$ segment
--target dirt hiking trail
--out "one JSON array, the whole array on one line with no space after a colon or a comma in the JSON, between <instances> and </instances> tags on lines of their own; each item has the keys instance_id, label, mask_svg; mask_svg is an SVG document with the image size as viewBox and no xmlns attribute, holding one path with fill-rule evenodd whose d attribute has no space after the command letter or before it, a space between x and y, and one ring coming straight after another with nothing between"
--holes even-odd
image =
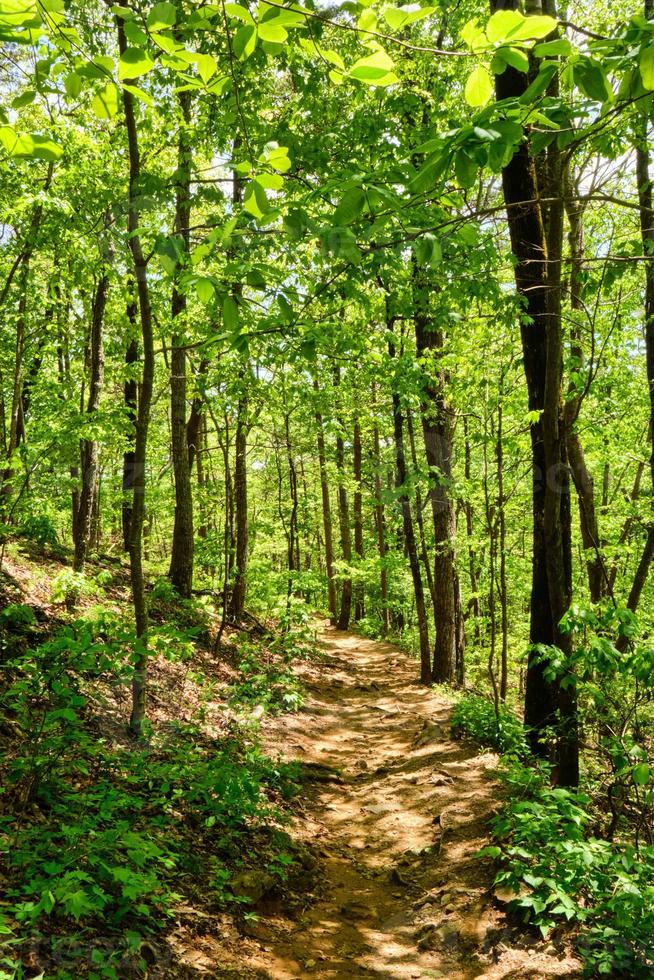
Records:
<instances>
[{"instance_id":1,"label":"dirt hiking trail","mask_svg":"<svg viewBox=\"0 0 654 980\"><path fill-rule=\"evenodd\" d=\"M326 628L323 632L324 662L301 667L308 698L300 712L265 722L266 749L303 761L317 776L299 809L292 832L320 856L317 885L293 921L274 909L261 921L260 944L246 942L242 951L255 975L282 980L307 977L342 978L446 978L450 979L578 977L578 963L560 947L511 927L492 896L492 866L474 855L488 841L487 822L501 799L495 772L497 757L452 740L449 728L450 703L416 682L416 663L392 646Z\"/></svg>"}]
</instances>

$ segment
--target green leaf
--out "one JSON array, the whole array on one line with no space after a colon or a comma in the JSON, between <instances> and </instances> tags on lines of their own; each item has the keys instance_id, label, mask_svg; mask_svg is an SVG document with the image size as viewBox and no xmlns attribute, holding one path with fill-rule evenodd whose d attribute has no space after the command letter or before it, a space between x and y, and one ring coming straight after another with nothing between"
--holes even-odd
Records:
<instances>
[{"instance_id":1,"label":"green leaf","mask_svg":"<svg viewBox=\"0 0 654 980\"><path fill-rule=\"evenodd\" d=\"M154 66L154 62L147 51L140 48L132 47L128 47L121 57L118 68L118 76L119 80L136 78L151 71Z\"/></svg>"},{"instance_id":2,"label":"green leaf","mask_svg":"<svg viewBox=\"0 0 654 980\"><path fill-rule=\"evenodd\" d=\"M523 23L510 32L507 38L513 42L520 40L539 40L554 32L557 28L557 22L553 17L542 15L537 15L523 18Z\"/></svg>"},{"instance_id":3,"label":"green leaf","mask_svg":"<svg viewBox=\"0 0 654 980\"><path fill-rule=\"evenodd\" d=\"M195 285L196 292L199 299L202 303L206 305L214 298L215 288L212 280L206 277L201 277L196 280Z\"/></svg>"},{"instance_id":4,"label":"green leaf","mask_svg":"<svg viewBox=\"0 0 654 980\"><path fill-rule=\"evenodd\" d=\"M70 98L77 98L82 90L82 79L80 75L75 72L68 73L64 80L64 85L66 93Z\"/></svg>"},{"instance_id":5,"label":"green leaf","mask_svg":"<svg viewBox=\"0 0 654 980\"><path fill-rule=\"evenodd\" d=\"M566 57L572 54L573 48L571 43L566 37L536 44L534 48L534 54L538 57L554 57L561 56Z\"/></svg>"},{"instance_id":6,"label":"green leaf","mask_svg":"<svg viewBox=\"0 0 654 980\"><path fill-rule=\"evenodd\" d=\"M13 108L20 108L28 105L32 103L36 96L36 91L32 90L27 90L13 99L11 104Z\"/></svg>"},{"instance_id":7,"label":"green leaf","mask_svg":"<svg viewBox=\"0 0 654 980\"><path fill-rule=\"evenodd\" d=\"M466 83L464 94L467 103L473 107L477 107L485 105L489 100L493 93L493 83L489 73L483 66L479 65L473 70Z\"/></svg>"},{"instance_id":8,"label":"green leaf","mask_svg":"<svg viewBox=\"0 0 654 980\"><path fill-rule=\"evenodd\" d=\"M253 18L248 9L236 3L231 2L224 4L224 9L228 16L241 20L244 24L251 25L255 24Z\"/></svg>"},{"instance_id":9,"label":"green leaf","mask_svg":"<svg viewBox=\"0 0 654 980\"><path fill-rule=\"evenodd\" d=\"M520 97L519 101L523 104L528 104L534 101L542 95L547 89L550 83L559 70L558 62L546 61L541 63L538 74L525 91Z\"/></svg>"},{"instance_id":10,"label":"green leaf","mask_svg":"<svg viewBox=\"0 0 654 980\"><path fill-rule=\"evenodd\" d=\"M602 103L612 100L613 92L602 67L599 62L589 59L584 59L573 66L574 79L581 90L588 98Z\"/></svg>"},{"instance_id":11,"label":"green leaf","mask_svg":"<svg viewBox=\"0 0 654 980\"><path fill-rule=\"evenodd\" d=\"M519 11L509 10L499 10L494 13L487 22L485 33L489 41L496 43L506 41L517 30L523 25L525 18Z\"/></svg>"},{"instance_id":12,"label":"green leaf","mask_svg":"<svg viewBox=\"0 0 654 980\"><path fill-rule=\"evenodd\" d=\"M57 161L63 154L63 149L47 137L36 134L19 133L10 126L1 126L0 131L0 143L10 157L42 159L48 161Z\"/></svg>"},{"instance_id":13,"label":"green leaf","mask_svg":"<svg viewBox=\"0 0 654 980\"><path fill-rule=\"evenodd\" d=\"M264 189L254 180L249 183L244 195L243 204L244 209L256 218L259 219L265 215L270 209L268 200Z\"/></svg>"},{"instance_id":14,"label":"green leaf","mask_svg":"<svg viewBox=\"0 0 654 980\"><path fill-rule=\"evenodd\" d=\"M92 109L95 115L100 119L111 119L117 114L118 108L118 89L112 82L94 96L92 103Z\"/></svg>"},{"instance_id":15,"label":"green leaf","mask_svg":"<svg viewBox=\"0 0 654 980\"><path fill-rule=\"evenodd\" d=\"M288 33L282 25L275 22L264 21L258 23L258 34L261 40L274 43L284 43L288 37Z\"/></svg>"},{"instance_id":16,"label":"green leaf","mask_svg":"<svg viewBox=\"0 0 654 980\"><path fill-rule=\"evenodd\" d=\"M412 9L408 4L400 7L386 7L382 9L382 14L391 30L399 30L401 27L406 26L431 15L437 9L434 7L424 7L418 10Z\"/></svg>"},{"instance_id":17,"label":"green leaf","mask_svg":"<svg viewBox=\"0 0 654 980\"><path fill-rule=\"evenodd\" d=\"M398 81L397 76L393 73L394 63L385 51L381 50L369 56L361 58L355 62L349 73L351 77L371 85L384 86Z\"/></svg>"},{"instance_id":18,"label":"green leaf","mask_svg":"<svg viewBox=\"0 0 654 980\"><path fill-rule=\"evenodd\" d=\"M442 252L440 243L436 237L430 233L426 233L416 240L414 247L414 253L417 261L420 266L433 268L441 262L442 258Z\"/></svg>"},{"instance_id":19,"label":"green leaf","mask_svg":"<svg viewBox=\"0 0 654 980\"><path fill-rule=\"evenodd\" d=\"M199 54L197 60L197 65L199 74L202 80L206 85L216 72L218 67L217 61L212 55L206 54Z\"/></svg>"},{"instance_id":20,"label":"green leaf","mask_svg":"<svg viewBox=\"0 0 654 980\"><path fill-rule=\"evenodd\" d=\"M522 73L527 73L529 69L529 60L527 55L520 49L513 47L503 46L496 51L495 56Z\"/></svg>"},{"instance_id":21,"label":"green leaf","mask_svg":"<svg viewBox=\"0 0 654 980\"><path fill-rule=\"evenodd\" d=\"M255 27L250 25L244 25L238 29L234 36L233 43L234 52L240 60L246 60L255 50L257 42L257 32Z\"/></svg>"},{"instance_id":22,"label":"green leaf","mask_svg":"<svg viewBox=\"0 0 654 980\"><path fill-rule=\"evenodd\" d=\"M226 296L223 302L223 322L225 329L230 332L234 332L238 329L239 323L239 315L238 306L235 300L232 296Z\"/></svg>"},{"instance_id":23,"label":"green leaf","mask_svg":"<svg viewBox=\"0 0 654 980\"><path fill-rule=\"evenodd\" d=\"M654 45L641 50L639 61L639 70L643 84L647 90L654 90Z\"/></svg>"},{"instance_id":24,"label":"green leaf","mask_svg":"<svg viewBox=\"0 0 654 980\"><path fill-rule=\"evenodd\" d=\"M175 5L169 2L160 2L155 4L148 14L147 23L148 29L152 31L156 31L171 27L176 23L177 17L177 11Z\"/></svg>"},{"instance_id":25,"label":"green leaf","mask_svg":"<svg viewBox=\"0 0 654 980\"><path fill-rule=\"evenodd\" d=\"M343 196L339 204L335 210L333 218L333 223L338 226L346 225L355 220L362 212L366 203L366 197L364 191L359 187L354 187L347 191Z\"/></svg>"},{"instance_id":26,"label":"green leaf","mask_svg":"<svg viewBox=\"0 0 654 980\"><path fill-rule=\"evenodd\" d=\"M641 763L634 767L632 775L633 776L633 780L636 786L642 786L646 784L650 777L650 767L645 763Z\"/></svg>"},{"instance_id":27,"label":"green leaf","mask_svg":"<svg viewBox=\"0 0 654 980\"><path fill-rule=\"evenodd\" d=\"M455 159L455 173L458 181L462 187L468 188L473 186L477 178L478 166L477 162L467 153L465 149L459 149L456 154Z\"/></svg>"}]
</instances>

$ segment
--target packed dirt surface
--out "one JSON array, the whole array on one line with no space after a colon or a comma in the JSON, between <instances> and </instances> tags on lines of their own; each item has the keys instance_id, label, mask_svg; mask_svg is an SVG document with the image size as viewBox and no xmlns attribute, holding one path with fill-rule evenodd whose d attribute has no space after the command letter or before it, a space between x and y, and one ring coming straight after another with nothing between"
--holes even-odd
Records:
<instances>
[{"instance_id":1,"label":"packed dirt surface","mask_svg":"<svg viewBox=\"0 0 654 980\"><path fill-rule=\"evenodd\" d=\"M293 919L273 908L253 931L259 942L245 941L241 957L242 976L260 976L283 980L316 976L341 980L359 977L472 979L578 977L578 963L562 948L510 925L492 893L493 870L489 862L474 855L488 840L488 822L502 795L494 773L498 758L452 740L448 729L451 706L441 695L416 683L416 663L392 646L328 629L323 634L325 661L302 668L308 697L300 712L265 722L264 731L268 749L302 761L316 777L299 810L293 832L320 855L318 884Z\"/></svg>"}]
</instances>

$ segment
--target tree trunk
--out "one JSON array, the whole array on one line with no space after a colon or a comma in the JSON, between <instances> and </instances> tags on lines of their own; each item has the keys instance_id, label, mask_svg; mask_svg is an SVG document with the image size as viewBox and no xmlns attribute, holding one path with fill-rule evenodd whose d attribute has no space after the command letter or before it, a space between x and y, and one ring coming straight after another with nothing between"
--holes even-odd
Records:
<instances>
[{"instance_id":1,"label":"tree trunk","mask_svg":"<svg viewBox=\"0 0 654 980\"><path fill-rule=\"evenodd\" d=\"M428 685L432 680L431 652L424 592L416 544L409 499L406 490L407 472L403 430L403 420L400 397L395 380L393 384L392 400L396 465L396 490L398 503L401 510L404 541L409 561L413 585L419 638L420 658L420 681ZM388 309L389 303L387 299L388 352L391 360L395 359L395 345L393 335L394 322Z\"/></svg>"},{"instance_id":2,"label":"tree trunk","mask_svg":"<svg viewBox=\"0 0 654 980\"><path fill-rule=\"evenodd\" d=\"M169 579L181 597L189 599L192 593L194 554L193 504L186 418L186 337L184 319L187 303L176 276L171 301L171 314L174 330L171 347L170 401L172 458L175 487L175 508ZM184 262L180 263L180 272L184 269L189 250L191 205L190 191L192 156L189 128L190 120L191 95L190 91L179 91L178 98L181 117L179 126L176 189L175 235L183 243Z\"/></svg>"},{"instance_id":3,"label":"tree trunk","mask_svg":"<svg viewBox=\"0 0 654 980\"><path fill-rule=\"evenodd\" d=\"M134 449L135 433L138 405L138 387L134 372L138 359L138 341L135 335L138 306L135 294L128 301L126 312L128 322L132 333L126 345L125 360L126 375L123 392L124 404L129 427L127 438L127 447L123 455L122 480L122 526L124 551L129 552L130 544L133 492L135 476L135 456Z\"/></svg>"},{"instance_id":4,"label":"tree trunk","mask_svg":"<svg viewBox=\"0 0 654 980\"><path fill-rule=\"evenodd\" d=\"M387 636L390 626L388 584L388 574L386 566L386 526L382 491L379 429L376 422L373 429L373 451L375 502L375 521L376 525L378 553L380 562L380 590L382 629L383 636Z\"/></svg>"},{"instance_id":5,"label":"tree trunk","mask_svg":"<svg viewBox=\"0 0 654 980\"><path fill-rule=\"evenodd\" d=\"M571 586L569 501L565 428L561 418L560 238L562 234L562 206L555 203L550 216L549 253L536 169L529 145L525 140L503 170L502 179L512 250L516 258L515 277L517 290L523 301L524 313L520 325L529 409L538 420L531 423L532 469L533 547L530 638L531 642L525 689L525 720L532 749L540 755L549 755L549 747L543 743L544 731L557 721L556 712L560 709L562 730L557 748L558 782L574 786L578 775L576 721L573 688L547 682L535 644L558 645L566 654L570 642L557 626L569 603ZM498 100L520 98L529 83L529 77L510 67L495 79ZM515 0L503 4L491 1L491 10L517 7ZM561 174L556 173L558 197L562 197Z\"/></svg>"},{"instance_id":6,"label":"tree trunk","mask_svg":"<svg viewBox=\"0 0 654 980\"><path fill-rule=\"evenodd\" d=\"M73 565L74 571L83 572L91 535L94 507L97 500L99 469L99 444L96 438L82 440L81 453L81 473L82 479L78 511L76 522L75 547ZM89 392L86 410L86 418L89 424L93 424L94 416L99 412L104 375L104 349L103 338L104 316L108 298L109 282L108 255L102 255L103 266L100 272L93 303L91 328L89 342ZM105 229L109 227L110 217L109 212L105 216Z\"/></svg>"},{"instance_id":7,"label":"tree trunk","mask_svg":"<svg viewBox=\"0 0 654 980\"><path fill-rule=\"evenodd\" d=\"M338 476L338 505L340 536L342 559L349 567L352 559L352 552L348 495L346 483L344 455L344 442L341 429L342 419L339 419L339 427L336 439L336 461ZM336 627L340 630L347 630L350 622L352 599L352 580L348 573L343 580L341 594L341 604ZM340 384L340 368L334 367L334 386L337 391Z\"/></svg>"},{"instance_id":8,"label":"tree trunk","mask_svg":"<svg viewBox=\"0 0 654 980\"><path fill-rule=\"evenodd\" d=\"M335 625L337 618L337 611L336 590L334 576L334 556L333 533L330 496L326 460L323 419L320 411L317 406L315 412L322 505L326 574L327 572L328 603L331 623ZM314 379L313 384L314 391L318 397L320 391L317 379Z\"/></svg>"},{"instance_id":9,"label":"tree trunk","mask_svg":"<svg viewBox=\"0 0 654 980\"><path fill-rule=\"evenodd\" d=\"M565 404L565 427L567 434L567 449L571 472L578 498L580 528L585 555L590 596L593 603L599 602L606 593L607 580L600 552L600 537L598 527L593 478L587 467L583 448L578 432L574 429L580 406L580 396L572 392ZM565 196L565 208L569 223L570 273L570 307L574 314L583 310L582 287L583 283L584 235L583 223L584 205L575 199L570 184L569 170L567 167L563 177ZM573 320L571 354L576 362L576 371L581 373L584 363L584 354L577 324Z\"/></svg>"},{"instance_id":10,"label":"tree trunk","mask_svg":"<svg viewBox=\"0 0 654 980\"><path fill-rule=\"evenodd\" d=\"M413 278L414 300L414 322L417 354L421 361L423 370L421 414L426 457L429 473L429 494L435 534L434 582L436 633L433 669L433 680L439 683L461 682L463 646L461 632L462 613L455 552L456 516L451 494L453 443L453 423L446 401L448 379L439 362L444 346L443 332L430 317L427 285L415 264Z\"/></svg>"},{"instance_id":11,"label":"tree trunk","mask_svg":"<svg viewBox=\"0 0 654 980\"><path fill-rule=\"evenodd\" d=\"M143 353L143 362L138 409L136 418L133 475L133 501L130 525L129 556L137 641L132 688L132 708L130 726L135 735L140 736L145 717L148 656L147 640L148 618L142 562L142 542L145 500L147 445L154 379L154 350L152 316L146 262L139 233L140 217L138 202L141 165L133 96L125 87L122 93L129 157L129 190L128 221L129 243L138 295ZM121 57L128 48L122 22L118 19L118 43Z\"/></svg>"},{"instance_id":12,"label":"tree trunk","mask_svg":"<svg viewBox=\"0 0 654 980\"><path fill-rule=\"evenodd\" d=\"M244 364L241 369L240 377L241 391L238 399L235 438L234 476L233 485L235 525L235 564L229 614L229 620L235 624L242 620L245 608L247 577L248 545L248 534L249 528L248 511L247 458L248 414L249 403L247 387L247 368Z\"/></svg>"},{"instance_id":13,"label":"tree trunk","mask_svg":"<svg viewBox=\"0 0 654 980\"><path fill-rule=\"evenodd\" d=\"M363 518L362 503L362 451L360 423L357 418L354 423L353 444L353 471L355 486L353 501L354 527L354 548L360 567L364 559ZM363 580L359 579L356 584L355 591L355 606L354 619L358 622L365 616Z\"/></svg>"}]
</instances>

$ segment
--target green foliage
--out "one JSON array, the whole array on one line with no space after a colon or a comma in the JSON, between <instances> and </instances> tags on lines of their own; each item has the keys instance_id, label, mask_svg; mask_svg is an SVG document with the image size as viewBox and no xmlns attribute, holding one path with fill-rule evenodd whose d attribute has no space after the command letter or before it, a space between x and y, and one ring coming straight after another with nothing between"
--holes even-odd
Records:
<instances>
[{"instance_id":1,"label":"green foliage","mask_svg":"<svg viewBox=\"0 0 654 980\"><path fill-rule=\"evenodd\" d=\"M487 848L482 853L500 860L501 869L495 880L497 890L509 907L540 928L544 935L563 921L582 928L580 946L588 975L649 978L654 967L654 950L651 939L654 928L654 847L617 843L591 836L593 817L589 809L590 799L583 794L547 785L547 772L538 774L514 762L505 773L511 799L493 823L493 833L498 845Z\"/></svg>"},{"instance_id":2,"label":"green foliage","mask_svg":"<svg viewBox=\"0 0 654 980\"><path fill-rule=\"evenodd\" d=\"M498 714L492 701L484 696L473 694L466 694L457 702L452 713L451 723L453 734L457 736L465 735L473 739L480 745L491 747L502 753L523 755L527 753L524 728L520 720L504 705L500 705Z\"/></svg>"},{"instance_id":3,"label":"green foliage","mask_svg":"<svg viewBox=\"0 0 654 980\"><path fill-rule=\"evenodd\" d=\"M49 546L55 549L59 543L57 531L53 522L49 516L43 514L39 515L26 516L21 522L17 530L18 535L36 543L42 547Z\"/></svg>"},{"instance_id":4,"label":"green foliage","mask_svg":"<svg viewBox=\"0 0 654 980\"><path fill-rule=\"evenodd\" d=\"M13 935L17 950L46 919L70 931L76 927L120 934L116 962L107 960L105 977L121 975L121 956L136 963L139 944L134 938L132 951L125 948L125 937L155 933L166 926L189 882L206 890L217 907L236 900L229 888L230 866L239 850L238 839L252 828L282 816L278 805L295 792L295 770L266 758L250 736L206 737L198 720L172 726L142 746L122 746L97 735L87 690L102 683L128 683L131 673L122 618L106 612L67 628L56 637L14 658L8 665L13 680L0 695L0 714L11 717L24 735L3 758L1 770L0 864L12 906L3 928ZM88 948L77 949L77 976L99 966L98 956L84 968ZM286 859L273 855L274 872L282 878ZM180 638L166 634L167 641L177 645Z\"/></svg>"}]
</instances>

